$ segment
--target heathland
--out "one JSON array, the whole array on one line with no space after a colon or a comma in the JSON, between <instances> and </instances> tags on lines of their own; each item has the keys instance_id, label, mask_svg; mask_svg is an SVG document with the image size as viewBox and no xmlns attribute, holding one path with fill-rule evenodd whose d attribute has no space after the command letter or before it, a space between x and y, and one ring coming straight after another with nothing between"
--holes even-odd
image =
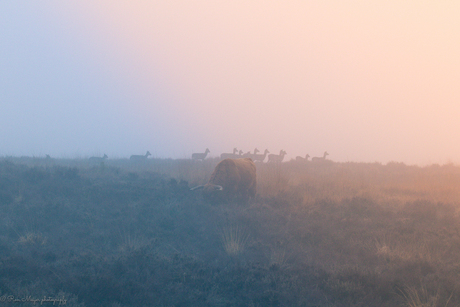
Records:
<instances>
[{"instance_id":1,"label":"heathland","mask_svg":"<svg viewBox=\"0 0 460 307\"><path fill-rule=\"evenodd\" d=\"M65 301L67 306L417 306L460 306L460 167L453 165L410 166L399 163L337 163L330 161L318 163L292 161L279 164L257 164L258 193L255 199L245 203L208 204L191 187L206 182L218 161L213 159L203 161L160 159L150 159L133 163L126 159L90 163L87 159L52 159L3 157L0 161L0 305L33 306L33 301L45 298L43 305Z\"/></svg>"}]
</instances>

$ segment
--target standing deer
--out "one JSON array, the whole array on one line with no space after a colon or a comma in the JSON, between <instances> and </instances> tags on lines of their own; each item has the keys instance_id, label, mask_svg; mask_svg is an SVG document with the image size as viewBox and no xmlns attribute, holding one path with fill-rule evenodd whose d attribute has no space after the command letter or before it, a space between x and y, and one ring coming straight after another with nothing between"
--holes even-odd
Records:
<instances>
[{"instance_id":1,"label":"standing deer","mask_svg":"<svg viewBox=\"0 0 460 307\"><path fill-rule=\"evenodd\" d=\"M254 152L252 155L251 152L249 152L243 155L244 158L251 158L254 162L254 156L260 151L256 148L255 147Z\"/></svg>"},{"instance_id":2,"label":"standing deer","mask_svg":"<svg viewBox=\"0 0 460 307\"><path fill-rule=\"evenodd\" d=\"M253 157L253 161L256 162L256 161L258 162L262 162L264 161L266 157L269 152L267 148L264 152L264 154L254 154Z\"/></svg>"},{"instance_id":3,"label":"standing deer","mask_svg":"<svg viewBox=\"0 0 460 307\"><path fill-rule=\"evenodd\" d=\"M296 157L296 161L308 161L309 156L310 157L308 153L305 157L306 158L299 156Z\"/></svg>"},{"instance_id":4,"label":"standing deer","mask_svg":"<svg viewBox=\"0 0 460 307\"><path fill-rule=\"evenodd\" d=\"M323 157L314 157L312 158L312 162L322 162L326 160L326 156L329 155L326 150L323 155Z\"/></svg>"},{"instance_id":5,"label":"standing deer","mask_svg":"<svg viewBox=\"0 0 460 307\"><path fill-rule=\"evenodd\" d=\"M268 155L268 162L270 162L281 163L284 158L284 157L287 153L283 150L280 150L280 154L279 155L273 154Z\"/></svg>"},{"instance_id":6,"label":"standing deer","mask_svg":"<svg viewBox=\"0 0 460 307\"><path fill-rule=\"evenodd\" d=\"M206 157L209 152L210 154L210 151L207 147L204 153L193 153L192 155L192 159L195 160L204 160Z\"/></svg>"},{"instance_id":7,"label":"standing deer","mask_svg":"<svg viewBox=\"0 0 460 307\"><path fill-rule=\"evenodd\" d=\"M152 155L151 154L148 150L145 155L131 155L130 158L131 161L143 161L147 160L148 156Z\"/></svg>"},{"instance_id":8,"label":"standing deer","mask_svg":"<svg viewBox=\"0 0 460 307\"><path fill-rule=\"evenodd\" d=\"M237 148L234 148L233 151L233 153L222 153L220 156L221 159L234 158L238 158L238 152Z\"/></svg>"},{"instance_id":9,"label":"standing deer","mask_svg":"<svg viewBox=\"0 0 460 307\"><path fill-rule=\"evenodd\" d=\"M96 157L94 156L89 158L89 162L94 163L100 163L104 162L104 160L108 158L108 157L105 153L103 157ZM49 156L47 154L47 160Z\"/></svg>"}]
</instances>

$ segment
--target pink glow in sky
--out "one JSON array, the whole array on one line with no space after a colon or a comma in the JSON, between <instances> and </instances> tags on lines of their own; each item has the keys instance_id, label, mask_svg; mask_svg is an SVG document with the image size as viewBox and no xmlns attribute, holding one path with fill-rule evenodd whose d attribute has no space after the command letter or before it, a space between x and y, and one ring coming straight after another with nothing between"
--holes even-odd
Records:
<instances>
[{"instance_id":1,"label":"pink glow in sky","mask_svg":"<svg viewBox=\"0 0 460 307\"><path fill-rule=\"evenodd\" d=\"M115 1L88 1L46 1L34 4L18 1L0 4L0 40L7 43L0 47L0 95L5 111L0 114L0 155L91 155L101 153L121 157L150 150L157 157L185 158L208 147L213 157L237 147L245 151L268 148L271 152L288 151L288 159L300 155L320 156L327 149L333 161L380 162L397 161L413 164L460 162L460 56L460 4L453 1Z\"/></svg>"}]
</instances>

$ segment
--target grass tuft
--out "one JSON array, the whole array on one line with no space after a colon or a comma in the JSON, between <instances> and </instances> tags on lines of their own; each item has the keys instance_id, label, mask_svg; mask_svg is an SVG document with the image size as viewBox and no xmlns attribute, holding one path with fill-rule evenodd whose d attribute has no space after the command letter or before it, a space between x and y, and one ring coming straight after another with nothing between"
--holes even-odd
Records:
<instances>
[{"instance_id":1,"label":"grass tuft","mask_svg":"<svg viewBox=\"0 0 460 307\"><path fill-rule=\"evenodd\" d=\"M235 225L230 225L232 226L227 226L222 229L221 237L222 241L223 247L226 253L231 256L236 256L240 254L244 251L248 236L239 226Z\"/></svg>"},{"instance_id":2,"label":"grass tuft","mask_svg":"<svg viewBox=\"0 0 460 307\"><path fill-rule=\"evenodd\" d=\"M47 239L40 234L38 233L27 233L26 235L22 236L18 239L18 242L25 245L45 245L47 241Z\"/></svg>"},{"instance_id":3,"label":"grass tuft","mask_svg":"<svg viewBox=\"0 0 460 307\"><path fill-rule=\"evenodd\" d=\"M441 295L439 294L439 290L434 294L430 293L425 286L421 286L419 289L414 286L407 286L404 290L400 290L400 294L406 306L411 307L432 307L447 306L453 294L453 292L451 295L443 305L441 305Z\"/></svg>"}]
</instances>

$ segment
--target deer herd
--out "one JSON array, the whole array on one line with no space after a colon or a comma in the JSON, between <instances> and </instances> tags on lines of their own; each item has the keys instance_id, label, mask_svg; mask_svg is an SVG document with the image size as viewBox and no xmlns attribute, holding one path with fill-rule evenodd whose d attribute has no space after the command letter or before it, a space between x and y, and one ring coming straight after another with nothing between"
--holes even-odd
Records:
<instances>
[{"instance_id":1,"label":"deer herd","mask_svg":"<svg viewBox=\"0 0 460 307\"><path fill-rule=\"evenodd\" d=\"M245 153L241 150L234 148L232 153L223 153L219 156L221 160L228 159L249 158L255 162L264 162L268 156L267 163L281 163L287 153L283 150L280 150L279 154L272 154L266 149L262 154L256 147L253 152L249 151ZM204 152L200 153L193 153L191 157L193 161L194 160L199 160L203 161L211 151L207 147ZM141 162L146 160L151 154L148 150L145 155L131 155L129 160L132 162ZM310 161L316 163L321 162L326 160L326 156L330 154L325 151L322 157L312 157ZM103 157L90 157L89 160L91 162L96 162L100 163L107 159L108 157L105 153ZM310 156L308 153L305 157L297 156L295 160L301 162L305 162L309 161Z\"/></svg>"},{"instance_id":2,"label":"deer herd","mask_svg":"<svg viewBox=\"0 0 460 307\"><path fill-rule=\"evenodd\" d=\"M256 147L252 153L250 151L245 153L241 150L234 148L232 153L223 153L219 156L221 160L228 159L249 158L256 162L264 162L268 154L268 163L281 163L287 153L283 150L280 150L279 154L269 154L270 152L266 149L262 154ZM204 160L210 151L207 147L204 153L192 153L192 160ZM326 156L330 154L325 151L322 157L312 157L311 162L321 162L326 160ZM308 153L305 157L297 156L295 161L309 161L310 157Z\"/></svg>"}]
</instances>

